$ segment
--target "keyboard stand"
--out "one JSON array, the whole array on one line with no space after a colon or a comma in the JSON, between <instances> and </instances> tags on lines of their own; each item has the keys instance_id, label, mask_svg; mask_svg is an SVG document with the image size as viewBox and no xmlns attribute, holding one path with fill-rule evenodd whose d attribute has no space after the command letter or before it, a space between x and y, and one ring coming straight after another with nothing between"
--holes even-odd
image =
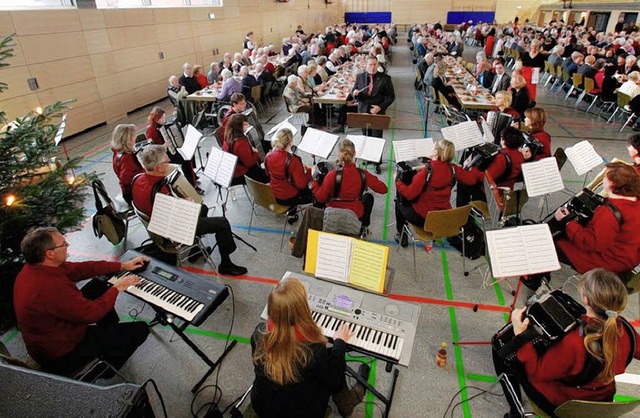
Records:
<instances>
[{"instance_id":1,"label":"keyboard stand","mask_svg":"<svg viewBox=\"0 0 640 418\"><path fill-rule=\"evenodd\" d=\"M348 365L346 367L346 372L356 379L360 383L379 400L385 405L383 414L383 418L387 418L389 415L389 411L392 402L399 373L399 369L395 368L393 364L387 362L387 372L393 370L392 382L388 397L386 397Z\"/></svg>"},{"instance_id":2,"label":"keyboard stand","mask_svg":"<svg viewBox=\"0 0 640 418\"><path fill-rule=\"evenodd\" d=\"M157 324L170 326L175 333L206 363L210 367L207 371L191 390L192 393L196 393L205 381L221 363L230 351L234 348L238 341L234 339L230 341L226 348L220 356L214 363L194 342L190 340L184 332L189 323L185 322L180 326L175 324L172 316L168 316L167 313L151 305L156 312L156 316L153 321L148 325L153 326Z\"/></svg>"}]
</instances>

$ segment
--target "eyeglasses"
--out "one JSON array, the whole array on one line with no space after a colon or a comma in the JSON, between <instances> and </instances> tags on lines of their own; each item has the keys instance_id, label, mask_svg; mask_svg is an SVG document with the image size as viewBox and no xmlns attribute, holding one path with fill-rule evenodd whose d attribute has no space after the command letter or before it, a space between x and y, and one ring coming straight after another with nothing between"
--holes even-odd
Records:
<instances>
[{"instance_id":1,"label":"eyeglasses","mask_svg":"<svg viewBox=\"0 0 640 418\"><path fill-rule=\"evenodd\" d=\"M69 243L65 241L63 244L59 245L49 248L49 250L54 250L59 248L68 247L71 245Z\"/></svg>"}]
</instances>

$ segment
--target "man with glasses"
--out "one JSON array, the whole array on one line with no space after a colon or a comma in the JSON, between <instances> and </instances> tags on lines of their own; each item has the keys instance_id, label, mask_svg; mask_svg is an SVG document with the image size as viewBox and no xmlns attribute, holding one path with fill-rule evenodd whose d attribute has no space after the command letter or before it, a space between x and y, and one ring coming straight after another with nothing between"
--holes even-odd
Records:
<instances>
[{"instance_id":1,"label":"man with glasses","mask_svg":"<svg viewBox=\"0 0 640 418\"><path fill-rule=\"evenodd\" d=\"M55 227L42 227L29 232L22 240L21 247L26 263L16 280L14 291L14 303L18 324L29 355L47 371L58 374L71 375L96 358L103 359L118 370L146 339L149 333L147 324L143 322L120 323L114 307L118 294L141 282L137 276L127 275L116 280L113 286L98 279L92 280L80 289L75 284L79 281L124 270L132 271L141 267L149 259L138 257L126 262L91 261L87 262L66 262L68 243Z\"/></svg>"}]
</instances>

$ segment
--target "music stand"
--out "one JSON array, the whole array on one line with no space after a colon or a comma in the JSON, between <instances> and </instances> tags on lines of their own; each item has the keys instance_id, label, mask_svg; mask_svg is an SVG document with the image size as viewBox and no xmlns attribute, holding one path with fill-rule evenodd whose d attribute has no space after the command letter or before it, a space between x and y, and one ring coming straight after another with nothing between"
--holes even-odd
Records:
<instances>
[{"instance_id":1,"label":"music stand","mask_svg":"<svg viewBox=\"0 0 640 418\"><path fill-rule=\"evenodd\" d=\"M387 115L382 115L363 113L347 113L346 130L347 132L349 127L358 128L363 128L366 130L364 134L367 136L372 136L372 130L387 130L391 124L391 117ZM376 173L380 174L381 170L382 156L381 161L377 163L374 163L376 168Z\"/></svg>"}]
</instances>

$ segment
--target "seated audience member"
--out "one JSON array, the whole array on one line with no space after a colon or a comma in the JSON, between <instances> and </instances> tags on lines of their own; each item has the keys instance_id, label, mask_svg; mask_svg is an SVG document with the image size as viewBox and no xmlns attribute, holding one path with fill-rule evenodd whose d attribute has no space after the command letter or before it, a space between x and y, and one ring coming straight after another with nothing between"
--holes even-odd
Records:
<instances>
[{"instance_id":1,"label":"seated audience member","mask_svg":"<svg viewBox=\"0 0 640 418\"><path fill-rule=\"evenodd\" d=\"M224 69L221 73L223 81L223 84L217 96L216 95L217 100L221 100L224 101L228 100L233 93L242 93L242 87L240 83L233 77L233 74L230 70Z\"/></svg>"},{"instance_id":2,"label":"seated audience member","mask_svg":"<svg viewBox=\"0 0 640 418\"><path fill-rule=\"evenodd\" d=\"M316 60L317 67L317 71L320 76L323 83L328 81L329 77L329 76L326 70L327 60L328 59L324 56L319 56Z\"/></svg>"},{"instance_id":3,"label":"seated audience member","mask_svg":"<svg viewBox=\"0 0 640 418\"><path fill-rule=\"evenodd\" d=\"M231 71L232 71L233 62L232 58L232 54L228 52L226 52L223 56L223 60L219 63L220 71L227 69Z\"/></svg>"},{"instance_id":4,"label":"seated audience member","mask_svg":"<svg viewBox=\"0 0 640 418\"><path fill-rule=\"evenodd\" d=\"M633 72L636 71L640 71L640 69L637 65L637 59L635 55L631 54L625 58L624 69L624 73L628 75Z\"/></svg>"},{"instance_id":5,"label":"seated audience member","mask_svg":"<svg viewBox=\"0 0 640 418\"><path fill-rule=\"evenodd\" d=\"M250 57L251 55L251 51L248 49L243 49L242 54L241 61L243 65L248 67L252 65L252 62Z\"/></svg>"},{"instance_id":6,"label":"seated audience member","mask_svg":"<svg viewBox=\"0 0 640 418\"><path fill-rule=\"evenodd\" d=\"M288 110L292 113L304 112L309 114L309 118L308 125L315 125L315 117L310 97L306 94L298 87L299 81L299 77L292 74L287 78L288 82L283 92L283 97L288 104Z\"/></svg>"},{"instance_id":7,"label":"seated audience member","mask_svg":"<svg viewBox=\"0 0 640 418\"><path fill-rule=\"evenodd\" d=\"M141 282L137 276L129 275L116 279L112 286L99 279L93 279L80 289L75 284L79 281L124 270L132 271L141 267L148 258L138 257L126 262L91 261L79 263L66 261L69 244L56 228L41 227L27 233L21 243L21 250L26 263L16 278L13 294L16 317L28 353L43 369L52 373L70 376L96 358L107 362L117 369L121 368L138 347L146 340L149 332L148 325L140 321L120 323L114 307L118 294ZM103 377L112 377L106 371Z\"/></svg>"},{"instance_id":8,"label":"seated audience member","mask_svg":"<svg viewBox=\"0 0 640 418\"><path fill-rule=\"evenodd\" d=\"M249 73L249 69L247 66L243 66L240 70L239 75L241 79L242 94L246 97L252 98L251 93L253 87L259 85L258 81L256 79L253 75Z\"/></svg>"},{"instance_id":9,"label":"seated audience member","mask_svg":"<svg viewBox=\"0 0 640 418\"><path fill-rule=\"evenodd\" d=\"M444 62L440 62L436 64L434 69L432 85L436 92L436 94L441 93L451 106L453 106L458 109L461 109L461 106L455 93L453 87L447 84L445 76L446 68Z\"/></svg>"},{"instance_id":10,"label":"seated audience member","mask_svg":"<svg viewBox=\"0 0 640 418\"><path fill-rule=\"evenodd\" d=\"M527 334L533 327L529 319L524 317L525 308L512 311L512 321L517 356L514 364L508 366L493 350L493 358L496 374L506 373L500 381L511 410L505 417L513 418L525 416L520 388L524 389L527 397L551 417L556 408L569 400L578 400L602 402L612 402L616 389L614 376L623 373L633 357L640 360L640 337L621 315L627 304L627 289L616 275L601 268L596 268L585 273L581 279L580 288L581 302L586 305L586 314L582 316L582 325L576 327L542 354L537 351Z\"/></svg>"},{"instance_id":11,"label":"seated audience member","mask_svg":"<svg viewBox=\"0 0 640 418\"><path fill-rule=\"evenodd\" d=\"M640 134L634 134L629 136L627 141L628 145L627 146L628 152L633 161L633 165L637 170L640 174Z\"/></svg>"},{"instance_id":12,"label":"seated audience member","mask_svg":"<svg viewBox=\"0 0 640 418\"><path fill-rule=\"evenodd\" d=\"M210 68L209 72L207 74L207 81L209 85L213 85L214 84L218 81L218 77L220 76L220 66L218 62L212 62Z\"/></svg>"},{"instance_id":13,"label":"seated audience member","mask_svg":"<svg viewBox=\"0 0 640 418\"><path fill-rule=\"evenodd\" d=\"M594 79L594 78L597 73L597 71L594 66L596 59L596 57L592 55L589 55L584 58L584 63L578 67L577 74L583 75L583 78L590 78ZM583 88L584 84L575 87Z\"/></svg>"},{"instance_id":14,"label":"seated audience member","mask_svg":"<svg viewBox=\"0 0 640 418\"><path fill-rule=\"evenodd\" d=\"M640 82L640 72L634 71L628 74L628 79L619 87L618 92L628 95L632 99L640 94L640 85L637 84Z\"/></svg>"},{"instance_id":15,"label":"seated audience member","mask_svg":"<svg viewBox=\"0 0 640 418\"><path fill-rule=\"evenodd\" d=\"M560 45L555 45L552 49L547 61L556 68L558 65L562 65L563 61L563 60L562 56L564 52L564 47Z\"/></svg>"},{"instance_id":16,"label":"seated audience member","mask_svg":"<svg viewBox=\"0 0 640 418\"><path fill-rule=\"evenodd\" d=\"M517 110L511 107L513 96L509 91L502 90L495 93L495 104L496 108L492 110L497 111L511 115L515 118L520 119L520 115Z\"/></svg>"},{"instance_id":17,"label":"seated audience member","mask_svg":"<svg viewBox=\"0 0 640 418\"><path fill-rule=\"evenodd\" d=\"M131 187L133 178L138 174L144 171L142 167L137 160L134 151L136 132L135 125L131 124L118 124L112 133L111 148L113 153L112 162L114 172L118 178L123 198L130 205L132 201L132 191Z\"/></svg>"},{"instance_id":18,"label":"seated audience member","mask_svg":"<svg viewBox=\"0 0 640 418\"><path fill-rule=\"evenodd\" d=\"M193 66L189 63L185 63L183 66L183 73L179 79L179 84L185 88L188 94L192 94L201 89L201 88L197 80L193 75Z\"/></svg>"},{"instance_id":19,"label":"seated audience member","mask_svg":"<svg viewBox=\"0 0 640 418\"><path fill-rule=\"evenodd\" d=\"M243 58L241 53L236 52L233 56L233 61L231 65L231 69L234 75L239 73L239 72L241 68L244 64L242 60L242 58Z\"/></svg>"},{"instance_id":20,"label":"seated audience member","mask_svg":"<svg viewBox=\"0 0 640 418\"><path fill-rule=\"evenodd\" d=\"M157 106L155 106L150 113L147 121L148 123L145 136L149 140L154 144L165 146L167 149L169 158L171 163L177 164L181 164L181 169L187 181L196 188L199 194L204 194L204 191L197 186L197 179L191 162L184 160L181 154L174 149L172 145L166 142L159 129L166 122L165 118L166 114L165 110Z\"/></svg>"},{"instance_id":21,"label":"seated audience member","mask_svg":"<svg viewBox=\"0 0 640 418\"><path fill-rule=\"evenodd\" d=\"M587 93L596 94L602 94L603 83L605 75L605 71L606 61L604 58L597 58L593 66L595 73L593 76L594 82L594 89Z\"/></svg>"},{"instance_id":22,"label":"seated audience member","mask_svg":"<svg viewBox=\"0 0 640 418\"><path fill-rule=\"evenodd\" d=\"M173 75L169 77L168 82L168 86L167 90L175 93L178 94L182 91L186 91L184 87L179 83L179 79L177 76Z\"/></svg>"},{"instance_id":23,"label":"seated audience member","mask_svg":"<svg viewBox=\"0 0 640 418\"><path fill-rule=\"evenodd\" d=\"M342 417L350 417L354 408L363 398L365 391L363 385L356 383L353 388L349 388L345 379L346 362L345 364L346 344L353 334L345 324L336 330L331 348L327 348L327 339L313 320L307 300L307 293L304 285L294 278L286 278L276 285L269 295L267 307L268 321L257 326L251 338L252 355L255 374L251 396L251 404L256 413L263 418L325 417L330 395ZM367 380L370 368L365 364L361 364L359 374Z\"/></svg>"},{"instance_id":24,"label":"seated audience member","mask_svg":"<svg viewBox=\"0 0 640 418\"><path fill-rule=\"evenodd\" d=\"M167 184L158 185L174 170L169 164L169 160L164 147L157 145L149 145L139 153L138 158L146 172L133 180L133 202L136 208L147 216L151 217L155 197L153 189L157 189L157 193L170 194ZM229 257L235 251L236 247L229 222L225 217L207 217L208 208L203 204L196 230L196 236L215 234L217 244L221 259L218 269L219 273L225 275L239 275L246 274L247 268L235 265Z\"/></svg>"},{"instance_id":25,"label":"seated audience member","mask_svg":"<svg viewBox=\"0 0 640 418\"><path fill-rule=\"evenodd\" d=\"M531 107L531 102L525 79L520 75L514 75L511 80L512 96L513 94L512 106L518 113L520 116L520 120L524 120L524 112L527 108Z\"/></svg>"},{"instance_id":26,"label":"seated audience member","mask_svg":"<svg viewBox=\"0 0 640 418\"><path fill-rule=\"evenodd\" d=\"M602 77L602 88L601 99L604 101L613 102L617 102L617 96L616 91L618 87L617 80L613 77L616 71L616 67L610 64L606 64L604 68L604 74Z\"/></svg>"},{"instance_id":27,"label":"seated audience member","mask_svg":"<svg viewBox=\"0 0 640 418\"><path fill-rule=\"evenodd\" d=\"M477 79L482 86L486 88L491 88L494 76L491 65L488 60L483 60L479 67L479 71Z\"/></svg>"},{"instance_id":28,"label":"seated audience member","mask_svg":"<svg viewBox=\"0 0 640 418\"><path fill-rule=\"evenodd\" d=\"M201 89L206 88L209 84L206 76L203 72L202 66L198 65L194 65L193 68L193 76L196 80L197 81L200 88Z\"/></svg>"},{"instance_id":29,"label":"seated audience member","mask_svg":"<svg viewBox=\"0 0 640 418\"><path fill-rule=\"evenodd\" d=\"M546 124L547 118L545 111L541 108L536 107L525 110L525 116L524 125L531 130L529 133L541 143L543 147L538 153L535 158L535 160L552 156L551 145L551 137L544 129L544 125ZM529 160L529 156L525 152L525 158Z\"/></svg>"},{"instance_id":30,"label":"seated audience member","mask_svg":"<svg viewBox=\"0 0 640 418\"><path fill-rule=\"evenodd\" d=\"M452 190L457 182L470 186L476 185L477 180L475 175L452 163L455 153L454 144L446 140L439 140L434 146L428 167L423 168L415 174L409 185L403 183L400 178L396 178L396 189L399 196L395 204L396 227L397 231L396 242L400 242L400 237L402 237L401 245L405 248L408 244L407 235L401 235L403 227L408 222L419 227L423 227L428 211L451 209L450 199Z\"/></svg>"},{"instance_id":31,"label":"seated audience member","mask_svg":"<svg viewBox=\"0 0 640 418\"><path fill-rule=\"evenodd\" d=\"M503 58L499 57L493 60L493 67L495 74L491 83L491 87L487 87L490 89L491 93L495 95L499 91L505 91L510 87L511 77L505 72L505 62Z\"/></svg>"},{"instance_id":32,"label":"seated audience member","mask_svg":"<svg viewBox=\"0 0 640 418\"><path fill-rule=\"evenodd\" d=\"M260 166L260 156L256 148L253 147L250 141L245 134L249 127L248 118L242 114L235 114L230 117L226 127L223 147L224 151L236 155L238 159L233 177L232 185L245 184L244 176L246 175L254 180L265 184L269 182L269 178Z\"/></svg>"},{"instance_id":33,"label":"seated audience member","mask_svg":"<svg viewBox=\"0 0 640 418\"><path fill-rule=\"evenodd\" d=\"M274 194L277 203L286 206L293 206L312 202L313 196L308 186L312 179L312 168L302 162L300 157L292 153L291 148L293 144L293 136L291 131L287 129L282 129L276 133L272 141L273 150L266 155L264 164L266 172L270 179L269 183Z\"/></svg>"},{"instance_id":34,"label":"seated audience member","mask_svg":"<svg viewBox=\"0 0 640 418\"><path fill-rule=\"evenodd\" d=\"M287 61L283 64L283 67L286 68L293 66L295 64L302 64L302 57L300 53L299 52L299 48L301 48L297 45L293 45L289 50L288 53L288 57Z\"/></svg>"},{"instance_id":35,"label":"seated audience member","mask_svg":"<svg viewBox=\"0 0 640 418\"><path fill-rule=\"evenodd\" d=\"M254 68L255 68L256 79L259 84L264 86L268 83L272 83L276 81L276 80L272 73L271 73L265 69L263 64L260 62L255 64ZM263 96L270 92L263 92Z\"/></svg>"},{"instance_id":36,"label":"seated audience member","mask_svg":"<svg viewBox=\"0 0 640 418\"><path fill-rule=\"evenodd\" d=\"M389 191L387 186L376 177L368 171L357 168L354 162L356 156L354 143L347 139L343 139L339 145L338 158L339 167L329 172L321 182L317 179L312 182L312 190L317 202L329 207L348 209L355 213L362 223L363 233L370 224L370 217L374 202L373 194L364 191L370 188L376 193L385 194Z\"/></svg>"}]
</instances>

